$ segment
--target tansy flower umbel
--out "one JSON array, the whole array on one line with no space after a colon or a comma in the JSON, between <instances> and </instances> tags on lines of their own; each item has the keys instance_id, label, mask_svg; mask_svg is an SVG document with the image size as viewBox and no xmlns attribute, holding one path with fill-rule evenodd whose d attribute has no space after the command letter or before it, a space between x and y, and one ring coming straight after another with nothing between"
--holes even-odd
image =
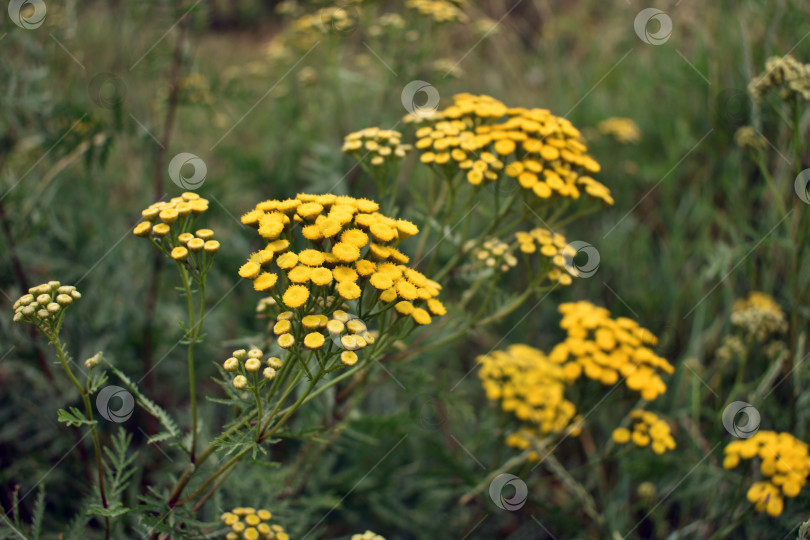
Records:
<instances>
[{"instance_id":1,"label":"tansy flower umbel","mask_svg":"<svg viewBox=\"0 0 810 540\"><path fill-rule=\"evenodd\" d=\"M220 244L214 237L214 231L210 229L194 229L197 217L208 210L208 201L194 192L185 192L181 196L172 198L168 201L157 201L141 212L144 220L135 226L133 233L137 236L151 239L163 253L180 263L187 263L195 270L206 271L212 263L211 257L219 251Z\"/></svg>"},{"instance_id":2,"label":"tansy flower umbel","mask_svg":"<svg viewBox=\"0 0 810 540\"><path fill-rule=\"evenodd\" d=\"M242 223L254 227L267 244L261 250L253 253L238 271L239 276L252 281L256 290L270 295L274 303L264 305L271 317L284 315L285 328L274 322L274 332L282 348L302 347L317 355L335 355L342 350L358 350L373 342L366 329L350 329L347 335L327 341L326 324L334 319L345 324L335 314L353 311L356 304L372 319L390 303L409 302L413 310L391 310L398 327L431 324L433 316L443 316L447 311L438 298L441 286L407 265L409 257L400 250L400 242L419 233L417 226L407 220L390 218L380 213L377 202L345 196L299 194L293 199L263 201L242 217Z\"/></svg>"},{"instance_id":3,"label":"tansy flower umbel","mask_svg":"<svg viewBox=\"0 0 810 540\"><path fill-rule=\"evenodd\" d=\"M252 507L238 507L221 515L221 520L230 530L225 537L229 540L258 540L262 539L289 540L289 536L280 524L272 523L273 517L270 511L263 509L256 509Z\"/></svg>"},{"instance_id":4,"label":"tansy flower umbel","mask_svg":"<svg viewBox=\"0 0 810 540\"><path fill-rule=\"evenodd\" d=\"M725 448L724 468L732 469L738 466L741 459L760 459L760 472L767 480L755 482L748 491L747 497L758 512L765 512L774 517L782 513L784 505L783 496L792 498L797 496L805 484L810 470L810 456L808 456L808 445L789 433L777 433L773 431L759 431L750 438L731 442Z\"/></svg>"},{"instance_id":5,"label":"tansy flower umbel","mask_svg":"<svg viewBox=\"0 0 810 540\"><path fill-rule=\"evenodd\" d=\"M626 387L641 394L642 399L652 401L667 390L661 377L661 373L673 374L675 368L666 360L658 356L648 347L657 344L657 338L649 331L639 326L635 321L623 317L612 319L608 310L585 301L560 304L559 311L564 315L559 326L568 333L567 339L556 346L549 354L549 359L563 368L567 379L575 380L584 375L605 385L614 385L623 377Z\"/></svg>"},{"instance_id":6,"label":"tansy flower umbel","mask_svg":"<svg viewBox=\"0 0 810 540\"><path fill-rule=\"evenodd\" d=\"M580 133L567 119L556 116L544 109L510 108L492 97L460 94L454 97L454 103L445 109L428 114L423 113L407 115L404 121L427 124L416 131L415 147L421 153L420 161L435 168L450 178L461 172L470 184L477 186L485 182L493 182L501 178L506 181L515 182L541 200L560 197L579 200L583 191L588 195L607 204L614 204L609 189L589 175L600 172L600 166L587 152L587 148Z\"/></svg>"},{"instance_id":7,"label":"tansy flower umbel","mask_svg":"<svg viewBox=\"0 0 810 540\"><path fill-rule=\"evenodd\" d=\"M495 351L490 354L478 357L477 361L480 366L479 375L488 399L500 402L503 410L513 414L530 428L542 435L560 432L570 424L576 412L574 404L565 398L566 378L562 367L550 361L542 351L525 345L512 345L505 351Z\"/></svg>"},{"instance_id":8,"label":"tansy flower umbel","mask_svg":"<svg viewBox=\"0 0 810 540\"><path fill-rule=\"evenodd\" d=\"M635 410L630 412L630 417L633 421L632 430L622 427L615 429L612 435L613 440L620 445L632 441L638 447L649 447L657 454L663 454L668 450L672 450L677 446L671 434L669 425L654 413L647 411Z\"/></svg>"},{"instance_id":9,"label":"tansy flower umbel","mask_svg":"<svg viewBox=\"0 0 810 540\"><path fill-rule=\"evenodd\" d=\"M367 159L372 166L381 167L388 163L392 163L400 160L405 157L406 153L412 149L411 145L401 143L402 136L400 132L372 127L357 132L351 133L345 137L342 151L353 156L359 160Z\"/></svg>"}]
</instances>

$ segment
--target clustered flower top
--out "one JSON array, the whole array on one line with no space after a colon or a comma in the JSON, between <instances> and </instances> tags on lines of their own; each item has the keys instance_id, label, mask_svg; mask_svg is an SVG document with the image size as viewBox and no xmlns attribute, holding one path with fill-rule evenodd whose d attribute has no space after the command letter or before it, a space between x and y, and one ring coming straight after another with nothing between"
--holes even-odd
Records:
<instances>
[{"instance_id":1,"label":"clustered flower top","mask_svg":"<svg viewBox=\"0 0 810 540\"><path fill-rule=\"evenodd\" d=\"M270 511L263 509L257 510L251 507L238 507L221 515L221 521L232 530L225 535L228 540L257 540L261 539L272 540L289 540L289 536L280 524L271 524L272 516Z\"/></svg>"},{"instance_id":2,"label":"clustered flower top","mask_svg":"<svg viewBox=\"0 0 810 540\"><path fill-rule=\"evenodd\" d=\"M512 246L496 238L488 238L480 246L475 247L476 241L472 240L465 246L465 251L471 251L474 268L482 266L488 269L498 270L505 272L518 264L518 259L514 256Z\"/></svg>"},{"instance_id":3,"label":"clustered flower top","mask_svg":"<svg viewBox=\"0 0 810 540\"><path fill-rule=\"evenodd\" d=\"M352 155L359 160L370 154L370 164L376 167L382 166L386 163L397 161L405 157L408 151L412 150L412 145L401 143L401 132L373 127L352 133L345 137L342 152Z\"/></svg>"},{"instance_id":4,"label":"clustered flower top","mask_svg":"<svg viewBox=\"0 0 810 540\"><path fill-rule=\"evenodd\" d=\"M749 341L763 341L768 337L774 334L783 334L787 329L787 320L781 307L770 295L757 291L752 291L747 298L736 300L732 308L731 319L732 324L741 328Z\"/></svg>"},{"instance_id":5,"label":"clustered flower top","mask_svg":"<svg viewBox=\"0 0 810 540\"><path fill-rule=\"evenodd\" d=\"M584 374L587 378L599 381L605 385L614 385L624 376L627 388L640 394L643 399L651 402L666 391L666 386L661 377L661 373L673 374L675 368L665 359L655 354L647 345L655 345L658 339L649 331L639 326L635 321L623 317L612 319L607 309L583 301L560 304L559 311L564 315L559 326L567 332L567 339L555 347L548 356L551 361L562 365L568 380L575 380Z\"/></svg>"},{"instance_id":6,"label":"clustered flower top","mask_svg":"<svg viewBox=\"0 0 810 540\"><path fill-rule=\"evenodd\" d=\"M52 281L29 288L29 292L15 301L13 305L13 322L34 324L46 333L59 327L63 319L65 310L76 300L80 299L81 295L74 286L63 285L58 281Z\"/></svg>"},{"instance_id":7,"label":"clustered flower top","mask_svg":"<svg viewBox=\"0 0 810 540\"><path fill-rule=\"evenodd\" d=\"M552 196L579 199L583 190L590 196L609 204L614 202L607 187L588 175L601 171L601 167L588 153L580 133L567 119L558 117L544 109L510 108L492 97L460 94L454 97L454 104L441 111L406 115L405 122L428 123L417 130L415 147L421 152L420 161L433 166L451 176L458 170L465 171L468 182L476 186L486 181L496 181L502 173L542 200Z\"/></svg>"},{"instance_id":8,"label":"clustered flower top","mask_svg":"<svg viewBox=\"0 0 810 540\"><path fill-rule=\"evenodd\" d=\"M765 65L765 71L751 81L748 88L749 92L754 99L760 101L768 91L775 91L781 99L786 101L796 98L810 101L810 64L803 64L790 55L781 57L775 56L768 59Z\"/></svg>"},{"instance_id":9,"label":"clustered flower top","mask_svg":"<svg viewBox=\"0 0 810 540\"><path fill-rule=\"evenodd\" d=\"M611 117L602 121L597 124L597 128L600 133L613 137L618 142L622 144L637 144L641 139L641 130L633 119L621 117Z\"/></svg>"},{"instance_id":10,"label":"clustered flower top","mask_svg":"<svg viewBox=\"0 0 810 540\"><path fill-rule=\"evenodd\" d=\"M574 404L565 398L566 378L562 367L550 361L542 351L526 345L513 345L504 351L495 351L490 354L478 357L477 361L480 365L479 376L488 399L494 401L500 400L502 409L513 414L520 420L542 435L560 432L569 425L576 412Z\"/></svg>"},{"instance_id":11,"label":"clustered flower top","mask_svg":"<svg viewBox=\"0 0 810 540\"><path fill-rule=\"evenodd\" d=\"M466 0L407 0L406 7L417 11L419 14L430 17L437 23L450 22L467 22L469 19L462 9L466 8L467 4Z\"/></svg>"},{"instance_id":12,"label":"clustered flower top","mask_svg":"<svg viewBox=\"0 0 810 540\"><path fill-rule=\"evenodd\" d=\"M810 470L810 456L808 456L808 445L789 433L779 433L772 431L759 431L747 439L733 441L726 446L723 468L732 469L738 466L741 459L761 459L760 470L766 480L755 482L748 491L747 497L758 512L765 512L774 517L782 513L784 505L783 496L792 498L797 496L805 484Z\"/></svg>"},{"instance_id":13,"label":"clustered flower top","mask_svg":"<svg viewBox=\"0 0 810 540\"><path fill-rule=\"evenodd\" d=\"M568 332L568 339L555 347L550 354L526 345L512 345L504 351L497 351L478 357L479 375L488 399L501 402L502 409L515 415L521 422L520 429L508 435L506 444L524 451L541 438L555 433L576 436L581 432L582 417L576 413L576 405L566 397L566 390L574 385L582 374L608 385L617 384L620 374L628 379L638 374L628 385L633 391L641 391L643 399L652 400L667 389L658 374L658 369L671 374L674 370L667 361L654 355L644 344L654 344L655 337L632 320L623 318L612 320L607 310L586 302L562 304L559 309L563 316L560 326ZM632 411L630 416L634 421L633 432L625 428L616 429L612 437L620 444L633 440L637 446L651 445L654 452L660 454L675 447L668 424L653 413L645 411ZM528 459L540 459L536 451L528 455Z\"/></svg>"},{"instance_id":14,"label":"clustered flower top","mask_svg":"<svg viewBox=\"0 0 810 540\"><path fill-rule=\"evenodd\" d=\"M652 412L640 410L635 410L630 412L630 417L633 421L632 430L622 427L615 429L612 435L613 440L619 444L624 444L632 440L635 445L642 448L650 446L653 451L659 455L676 448L676 444L671 432L669 424Z\"/></svg>"},{"instance_id":15,"label":"clustered flower top","mask_svg":"<svg viewBox=\"0 0 810 540\"><path fill-rule=\"evenodd\" d=\"M578 277L578 271L572 263L576 250L567 243L566 239L562 234L556 233L542 227L538 227L528 232L517 231L515 237L519 245L520 251L526 254L532 254L539 251L540 255L549 260L553 266L546 275L550 281L565 286L569 285L573 282L572 276Z\"/></svg>"},{"instance_id":16,"label":"clustered flower top","mask_svg":"<svg viewBox=\"0 0 810 540\"><path fill-rule=\"evenodd\" d=\"M133 232L136 236L148 238L162 251L178 262L187 261L191 252L196 267L210 266L211 259L205 255L214 255L220 248L220 243L213 239L214 233L211 229L199 229L192 233L196 219L208 209L208 201L194 192L187 192L168 201L158 201L142 211L143 221L136 225Z\"/></svg>"},{"instance_id":17,"label":"clustered flower top","mask_svg":"<svg viewBox=\"0 0 810 540\"><path fill-rule=\"evenodd\" d=\"M398 249L398 243L420 232L414 224L404 219L392 219L378 212L379 206L373 201L344 196L299 194L295 199L264 201L242 217L242 222L257 229L259 234L268 242L265 248L251 255L239 271L239 276L252 281L256 290L273 296L277 310L292 310L292 327L299 329L307 315L322 315L330 318L336 310L344 308L346 302L356 301L357 305L368 304L366 312L373 316L375 307L379 310L392 304L399 317L420 325L430 324L433 316L445 315L446 309L437 297L442 286L407 265L409 257Z\"/></svg>"}]
</instances>

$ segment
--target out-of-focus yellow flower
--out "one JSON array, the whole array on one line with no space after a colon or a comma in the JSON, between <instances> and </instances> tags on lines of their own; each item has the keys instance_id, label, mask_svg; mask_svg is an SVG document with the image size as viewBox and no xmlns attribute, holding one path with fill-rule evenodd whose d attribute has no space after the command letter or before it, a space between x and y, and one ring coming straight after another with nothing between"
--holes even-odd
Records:
<instances>
[{"instance_id":1,"label":"out-of-focus yellow flower","mask_svg":"<svg viewBox=\"0 0 810 540\"><path fill-rule=\"evenodd\" d=\"M621 117L611 117L598 123L597 128L602 134L610 136L620 143L625 144L637 144L641 139L641 130L633 119Z\"/></svg>"},{"instance_id":2,"label":"out-of-focus yellow flower","mask_svg":"<svg viewBox=\"0 0 810 540\"><path fill-rule=\"evenodd\" d=\"M737 300L733 306L731 316L732 324L741 328L745 333L746 338L750 341L764 341L769 335L786 333L787 327L787 321L781 306L768 294L757 291L752 291L747 298Z\"/></svg>"},{"instance_id":3,"label":"out-of-focus yellow flower","mask_svg":"<svg viewBox=\"0 0 810 540\"><path fill-rule=\"evenodd\" d=\"M477 186L485 181L492 182L504 177L511 179L540 199L555 197L579 199L583 191L588 195L610 205L614 202L608 189L589 175L600 172L601 166L589 155L581 133L567 119L556 116L544 109L511 108L491 97L483 95L459 94L454 97L454 104L442 110L407 115L404 121L426 125L417 130L415 146L420 153L420 161L433 167L450 177L461 171L470 183Z\"/></svg>"},{"instance_id":4,"label":"out-of-focus yellow flower","mask_svg":"<svg viewBox=\"0 0 810 540\"><path fill-rule=\"evenodd\" d=\"M372 127L351 133L345 137L342 151L353 156L359 160L366 159L374 166L378 167L401 160L412 149L411 145L401 143L401 133L393 130L388 130Z\"/></svg>"},{"instance_id":5,"label":"out-of-focus yellow flower","mask_svg":"<svg viewBox=\"0 0 810 540\"><path fill-rule=\"evenodd\" d=\"M563 367L550 361L542 351L526 345L513 345L504 351L496 351L478 358L480 378L488 399L501 402L502 409L513 414L520 420L542 435L559 432L567 427L576 413L575 405L565 398L566 378Z\"/></svg>"},{"instance_id":6,"label":"out-of-focus yellow flower","mask_svg":"<svg viewBox=\"0 0 810 540\"><path fill-rule=\"evenodd\" d=\"M790 55L781 57L775 56L768 59L765 65L765 71L756 77L749 83L748 90L752 97L759 102L767 92L772 91L776 92L781 99L786 101L796 98L810 101L810 64L803 64Z\"/></svg>"},{"instance_id":7,"label":"out-of-focus yellow flower","mask_svg":"<svg viewBox=\"0 0 810 540\"><path fill-rule=\"evenodd\" d=\"M668 424L654 413L647 411L635 410L630 412L630 417L633 421L632 430L622 427L615 429L612 435L613 440L620 445L631 441L638 447L649 447L657 454L662 454L675 448L676 444Z\"/></svg>"},{"instance_id":8,"label":"out-of-focus yellow flower","mask_svg":"<svg viewBox=\"0 0 810 540\"><path fill-rule=\"evenodd\" d=\"M466 1L460 0L453 1L445 0L407 0L406 7L417 11L422 15L430 17L436 22L440 23L449 22L467 22L469 19L462 9L466 7Z\"/></svg>"},{"instance_id":9,"label":"out-of-focus yellow flower","mask_svg":"<svg viewBox=\"0 0 810 540\"><path fill-rule=\"evenodd\" d=\"M623 317L612 319L608 310L585 301L560 304L559 311L564 315L559 326L567 332L567 339L553 348L548 357L551 361L562 366L568 380L575 380L582 376L598 381L605 385L615 385L622 377L627 388L640 394L643 399L651 402L666 391L666 386L661 377L661 373L672 374L675 368L665 359L657 355L648 347L657 344L657 338L648 330L641 327L634 320Z\"/></svg>"},{"instance_id":10,"label":"out-of-focus yellow flower","mask_svg":"<svg viewBox=\"0 0 810 540\"><path fill-rule=\"evenodd\" d=\"M515 236L521 252L527 254L538 252L542 256L540 261L547 261L551 263L551 269L547 271L547 276L550 281L565 286L570 285L573 281L572 276L578 276L578 271L572 263L577 251L568 244L564 236L542 227L538 227L529 232L516 232ZM542 264L540 268L546 268L549 264Z\"/></svg>"},{"instance_id":11,"label":"out-of-focus yellow flower","mask_svg":"<svg viewBox=\"0 0 810 540\"><path fill-rule=\"evenodd\" d=\"M782 513L784 505L783 497L793 498L797 496L805 484L810 470L810 456L808 456L808 445L788 432L779 433L772 431L759 431L747 439L733 441L726 446L723 467L729 470L737 467L742 459L760 458L760 472L767 480L755 482L748 491L747 496L758 512L765 512L774 517Z\"/></svg>"}]
</instances>

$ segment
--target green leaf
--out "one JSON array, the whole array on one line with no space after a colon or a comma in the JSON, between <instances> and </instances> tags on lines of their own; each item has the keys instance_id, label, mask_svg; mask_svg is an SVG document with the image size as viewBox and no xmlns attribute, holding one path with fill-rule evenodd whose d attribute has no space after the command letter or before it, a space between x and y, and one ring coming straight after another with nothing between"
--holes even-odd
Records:
<instances>
[{"instance_id":1,"label":"green leaf","mask_svg":"<svg viewBox=\"0 0 810 540\"><path fill-rule=\"evenodd\" d=\"M125 514L131 511L130 509L125 507L120 503L115 503L106 508L97 504L91 504L86 513L89 515L96 515L109 518L115 518Z\"/></svg>"},{"instance_id":2,"label":"green leaf","mask_svg":"<svg viewBox=\"0 0 810 540\"><path fill-rule=\"evenodd\" d=\"M34 539L35 540L39 540L41 534L44 517L45 507L45 490L44 485L41 485L37 495L32 515L32 522L31 533Z\"/></svg>"},{"instance_id":3,"label":"green leaf","mask_svg":"<svg viewBox=\"0 0 810 540\"><path fill-rule=\"evenodd\" d=\"M94 420L88 420L78 408L74 407L70 407L68 411L60 408L57 412L58 421L65 423L69 426L73 426L78 427L84 425L94 425L98 423Z\"/></svg>"}]
</instances>

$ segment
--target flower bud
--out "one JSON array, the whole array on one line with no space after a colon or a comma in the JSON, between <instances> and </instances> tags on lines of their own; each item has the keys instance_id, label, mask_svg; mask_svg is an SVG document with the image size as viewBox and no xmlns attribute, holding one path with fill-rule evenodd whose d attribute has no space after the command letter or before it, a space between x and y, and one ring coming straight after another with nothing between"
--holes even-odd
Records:
<instances>
[{"instance_id":1,"label":"flower bud","mask_svg":"<svg viewBox=\"0 0 810 540\"><path fill-rule=\"evenodd\" d=\"M238 370L239 366L239 362L236 357L231 357L226 360L223 364L224 369L229 372L234 372Z\"/></svg>"},{"instance_id":2,"label":"flower bud","mask_svg":"<svg viewBox=\"0 0 810 540\"><path fill-rule=\"evenodd\" d=\"M90 370L100 365L103 357L102 352L98 352L93 356L85 360L85 364L86 368Z\"/></svg>"},{"instance_id":3,"label":"flower bud","mask_svg":"<svg viewBox=\"0 0 810 540\"><path fill-rule=\"evenodd\" d=\"M250 358L260 358L263 356L263 352L259 349L251 349L246 355Z\"/></svg>"},{"instance_id":4,"label":"flower bud","mask_svg":"<svg viewBox=\"0 0 810 540\"><path fill-rule=\"evenodd\" d=\"M283 364L282 360L280 358L276 357L269 357L266 362L268 366L273 368L277 370L281 368Z\"/></svg>"},{"instance_id":5,"label":"flower bud","mask_svg":"<svg viewBox=\"0 0 810 540\"><path fill-rule=\"evenodd\" d=\"M274 379L276 375L276 371L274 368L270 367L266 367L263 371L263 375L265 379L270 380Z\"/></svg>"},{"instance_id":6,"label":"flower bud","mask_svg":"<svg viewBox=\"0 0 810 540\"><path fill-rule=\"evenodd\" d=\"M203 248L205 243L202 239L198 238L193 238L188 241L187 247L190 251L195 252L200 252Z\"/></svg>"},{"instance_id":7,"label":"flower bud","mask_svg":"<svg viewBox=\"0 0 810 540\"><path fill-rule=\"evenodd\" d=\"M237 359L238 360L242 361L246 358L247 354L245 350L244 349L240 349L238 350L237 350L232 353L233 357Z\"/></svg>"},{"instance_id":8,"label":"flower bud","mask_svg":"<svg viewBox=\"0 0 810 540\"><path fill-rule=\"evenodd\" d=\"M245 363L245 369L249 372L257 372L261 367L261 361L256 358L249 358Z\"/></svg>"},{"instance_id":9,"label":"flower bud","mask_svg":"<svg viewBox=\"0 0 810 540\"><path fill-rule=\"evenodd\" d=\"M239 390L246 388L248 382L246 377L242 375L238 375L233 379L233 384L236 389L241 389Z\"/></svg>"},{"instance_id":10,"label":"flower bud","mask_svg":"<svg viewBox=\"0 0 810 540\"><path fill-rule=\"evenodd\" d=\"M65 306L69 305L73 303L73 298L68 294L58 294L56 298L57 303L61 305Z\"/></svg>"}]
</instances>

